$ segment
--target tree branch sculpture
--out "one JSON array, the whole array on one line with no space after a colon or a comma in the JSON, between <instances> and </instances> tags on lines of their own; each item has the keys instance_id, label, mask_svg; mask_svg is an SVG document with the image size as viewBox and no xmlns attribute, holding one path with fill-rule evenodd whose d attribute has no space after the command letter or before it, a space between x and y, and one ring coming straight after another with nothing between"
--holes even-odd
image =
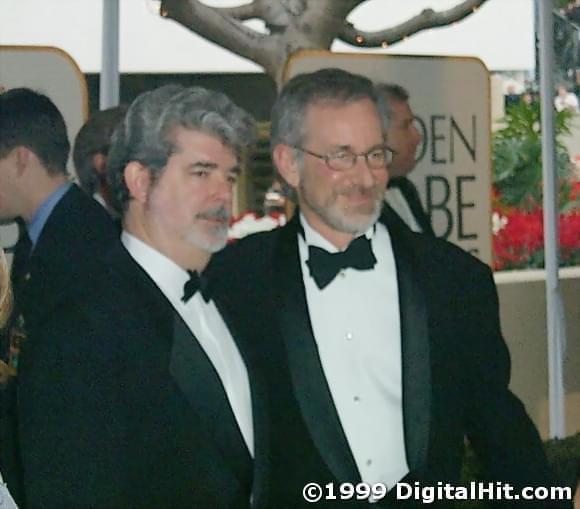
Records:
<instances>
[{"instance_id":1,"label":"tree branch sculpture","mask_svg":"<svg viewBox=\"0 0 580 509\"><path fill-rule=\"evenodd\" d=\"M258 64L280 85L284 64L292 53L304 49L329 49L336 38L357 47L386 47L424 30L445 26L461 20L475 12L488 0L462 0L455 7L442 11L426 9L403 23L374 32L366 32L358 29L346 20L351 11L368 0L256 0L239 6L223 8L209 6L198 0L161 0L161 15L178 23L208 40ZM265 33L250 28L244 22L253 19L258 19L264 22L266 29Z\"/></svg>"}]
</instances>

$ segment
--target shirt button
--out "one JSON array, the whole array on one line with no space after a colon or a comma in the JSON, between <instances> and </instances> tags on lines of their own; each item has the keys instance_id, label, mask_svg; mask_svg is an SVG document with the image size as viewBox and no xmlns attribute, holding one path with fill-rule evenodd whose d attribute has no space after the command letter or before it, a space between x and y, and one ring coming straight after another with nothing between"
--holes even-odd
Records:
<instances>
[{"instance_id":1,"label":"shirt button","mask_svg":"<svg viewBox=\"0 0 580 509\"><path fill-rule=\"evenodd\" d=\"M356 402L360 402L360 397L358 396L354 396L353 400Z\"/></svg>"},{"instance_id":2,"label":"shirt button","mask_svg":"<svg viewBox=\"0 0 580 509\"><path fill-rule=\"evenodd\" d=\"M346 339L348 340L352 340L354 336L351 332L348 332L346 335Z\"/></svg>"},{"instance_id":3,"label":"shirt button","mask_svg":"<svg viewBox=\"0 0 580 509\"><path fill-rule=\"evenodd\" d=\"M372 464L372 460L370 459L369 459L366 461L366 465L369 466L373 465Z\"/></svg>"},{"instance_id":4,"label":"shirt button","mask_svg":"<svg viewBox=\"0 0 580 509\"><path fill-rule=\"evenodd\" d=\"M344 270L342 270L339 272L339 276L342 278L345 278L346 274Z\"/></svg>"}]
</instances>

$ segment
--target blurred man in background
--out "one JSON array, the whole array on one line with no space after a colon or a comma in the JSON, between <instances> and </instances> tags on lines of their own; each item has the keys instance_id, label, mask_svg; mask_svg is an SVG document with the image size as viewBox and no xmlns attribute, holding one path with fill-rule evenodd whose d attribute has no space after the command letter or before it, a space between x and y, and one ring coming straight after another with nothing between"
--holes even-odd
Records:
<instances>
[{"instance_id":1,"label":"blurred man in background","mask_svg":"<svg viewBox=\"0 0 580 509\"><path fill-rule=\"evenodd\" d=\"M429 216L424 210L416 186L406 177L414 170L416 163L416 151L422 140L422 136L417 128L412 111L409 104L409 94L403 87L393 84L380 83L375 86L381 109L381 114L385 116L386 125L388 125L387 134L387 144L394 152L393 159L389 166L389 182L385 197L390 206L413 231L426 233L434 235Z\"/></svg>"},{"instance_id":2,"label":"blurred man in background","mask_svg":"<svg viewBox=\"0 0 580 509\"><path fill-rule=\"evenodd\" d=\"M15 248L11 274L15 304L9 323L11 333L3 345L2 357L16 375L3 390L2 420L2 461L8 463L3 472L15 496L19 498L19 483L21 474L16 436L16 391L20 392L20 372L26 368L30 353L50 317L77 301L91 286L85 283L98 276L96 265L117 236L115 227L105 210L68 179L67 166L70 148L65 122L59 110L48 97L26 88L16 88L0 94L0 221L17 220L20 226L20 236Z\"/></svg>"},{"instance_id":3,"label":"blurred man in background","mask_svg":"<svg viewBox=\"0 0 580 509\"><path fill-rule=\"evenodd\" d=\"M73 150L73 158L74 164L81 188L101 204L111 215L115 215L111 199L109 187L106 177L107 156L109 151L113 131L122 120L126 112L126 107L120 106L100 111L92 115L82 127L76 137Z\"/></svg>"}]
</instances>

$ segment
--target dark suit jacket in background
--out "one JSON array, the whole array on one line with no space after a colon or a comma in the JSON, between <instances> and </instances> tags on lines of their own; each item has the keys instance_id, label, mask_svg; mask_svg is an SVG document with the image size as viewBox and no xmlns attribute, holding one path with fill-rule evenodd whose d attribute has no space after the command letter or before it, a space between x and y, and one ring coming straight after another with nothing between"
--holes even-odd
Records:
<instances>
[{"instance_id":1,"label":"dark suit jacket in background","mask_svg":"<svg viewBox=\"0 0 580 509\"><path fill-rule=\"evenodd\" d=\"M96 264L100 264L105 252L118 236L117 231L108 215L100 205L73 184L53 209L43 228L36 245L28 259L14 259L12 277L15 300L14 312L10 322L14 323L19 315L23 316L27 336L22 347L20 362L26 354L28 344L35 342L37 335L43 333L45 322L62 309L82 296L90 286L87 282L99 277ZM23 505L19 452L17 447L15 414L17 377L2 389L2 417L0 445L1 468L10 489L19 503Z\"/></svg>"},{"instance_id":2,"label":"dark suit jacket in background","mask_svg":"<svg viewBox=\"0 0 580 509\"><path fill-rule=\"evenodd\" d=\"M435 235L431 223L431 219L424 209L417 189L412 181L405 177L397 177L389 179L388 188L395 187L399 189L408 205L410 210L423 233L431 235Z\"/></svg>"},{"instance_id":3,"label":"dark suit jacket in background","mask_svg":"<svg viewBox=\"0 0 580 509\"><path fill-rule=\"evenodd\" d=\"M80 295L87 290L81 283L90 270L100 266L106 251L119 235L118 230L104 209L74 183L53 209L28 260L14 260L15 272L25 271L25 274L13 274L17 310L23 314L27 328L33 330L41 325L43 319L57 309L62 302ZM14 281L23 277L24 280Z\"/></svg>"},{"instance_id":4,"label":"dark suit jacket in background","mask_svg":"<svg viewBox=\"0 0 580 509\"><path fill-rule=\"evenodd\" d=\"M409 478L429 485L442 481L458 484L464 449L464 436L468 437L487 470L490 479L508 482L517 488L529 485L552 485L556 483L548 467L539 436L520 401L508 390L510 363L508 351L500 331L497 295L489 268L454 245L428 235L412 233L392 210L386 207L381 220L389 229L396 261L401 319L404 429ZM296 217L280 229L251 236L229 247L219 261L232 269L228 299L247 317L241 328L264 353L264 364L271 344L281 341L284 345L293 388L305 426L325 465L339 482L359 482L360 476L346 439L323 372L309 317L299 258ZM296 450L289 435L289 450ZM544 501L539 507L549 506Z\"/></svg>"}]
</instances>

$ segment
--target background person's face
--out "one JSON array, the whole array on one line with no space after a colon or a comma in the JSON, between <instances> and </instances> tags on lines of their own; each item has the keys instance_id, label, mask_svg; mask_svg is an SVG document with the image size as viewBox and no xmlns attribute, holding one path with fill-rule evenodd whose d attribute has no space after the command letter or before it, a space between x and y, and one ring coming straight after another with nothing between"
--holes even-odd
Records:
<instances>
[{"instance_id":1,"label":"background person's face","mask_svg":"<svg viewBox=\"0 0 580 509\"><path fill-rule=\"evenodd\" d=\"M214 253L226 245L229 220L231 216L233 191L239 170L237 157L231 148L223 145L219 139L199 131L177 128L174 133L175 150L158 180L150 188L145 209L145 220L154 231L156 238L162 239L167 252L173 246L193 245L205 252Z\"/></svg>"},{"instance_id":2,"label":"background person's face","mask_svg":"<svg viewBox=\"0 0 580 509\"><path fill-rule=\"evenodd\" d=\"M388 178L388 172L386 168L370 170L364 158L358 157L355 167L345 172L337 172L326 165L325 161L304 152L297 190L301 208L312 227L322 226L336 232L356 235L365 231L375 222L380 213L385 189ZM375 105L367 99L345 104L330 102L315 103L309 106L306 113L305 138L303 145L306 149L319 154L328 154L346 150L358 154L367 152L373 148L384 145L384 137L380 118Z\"/></svg>"},{"instance_id":3,"label":"background person's face","mask_svg":"<svg viewBox=\"0 0 580 509\"><path fill-rule=\"evenodd\" d=\"M422 136L416 126L412 112L407 101L389 100L389 105L392 115L387 132L387 143L395 152L394 158L389 168L391 177L398 177L407 175L415 167L417 149L422 140Z\"/></svg>"}]
</instances>

